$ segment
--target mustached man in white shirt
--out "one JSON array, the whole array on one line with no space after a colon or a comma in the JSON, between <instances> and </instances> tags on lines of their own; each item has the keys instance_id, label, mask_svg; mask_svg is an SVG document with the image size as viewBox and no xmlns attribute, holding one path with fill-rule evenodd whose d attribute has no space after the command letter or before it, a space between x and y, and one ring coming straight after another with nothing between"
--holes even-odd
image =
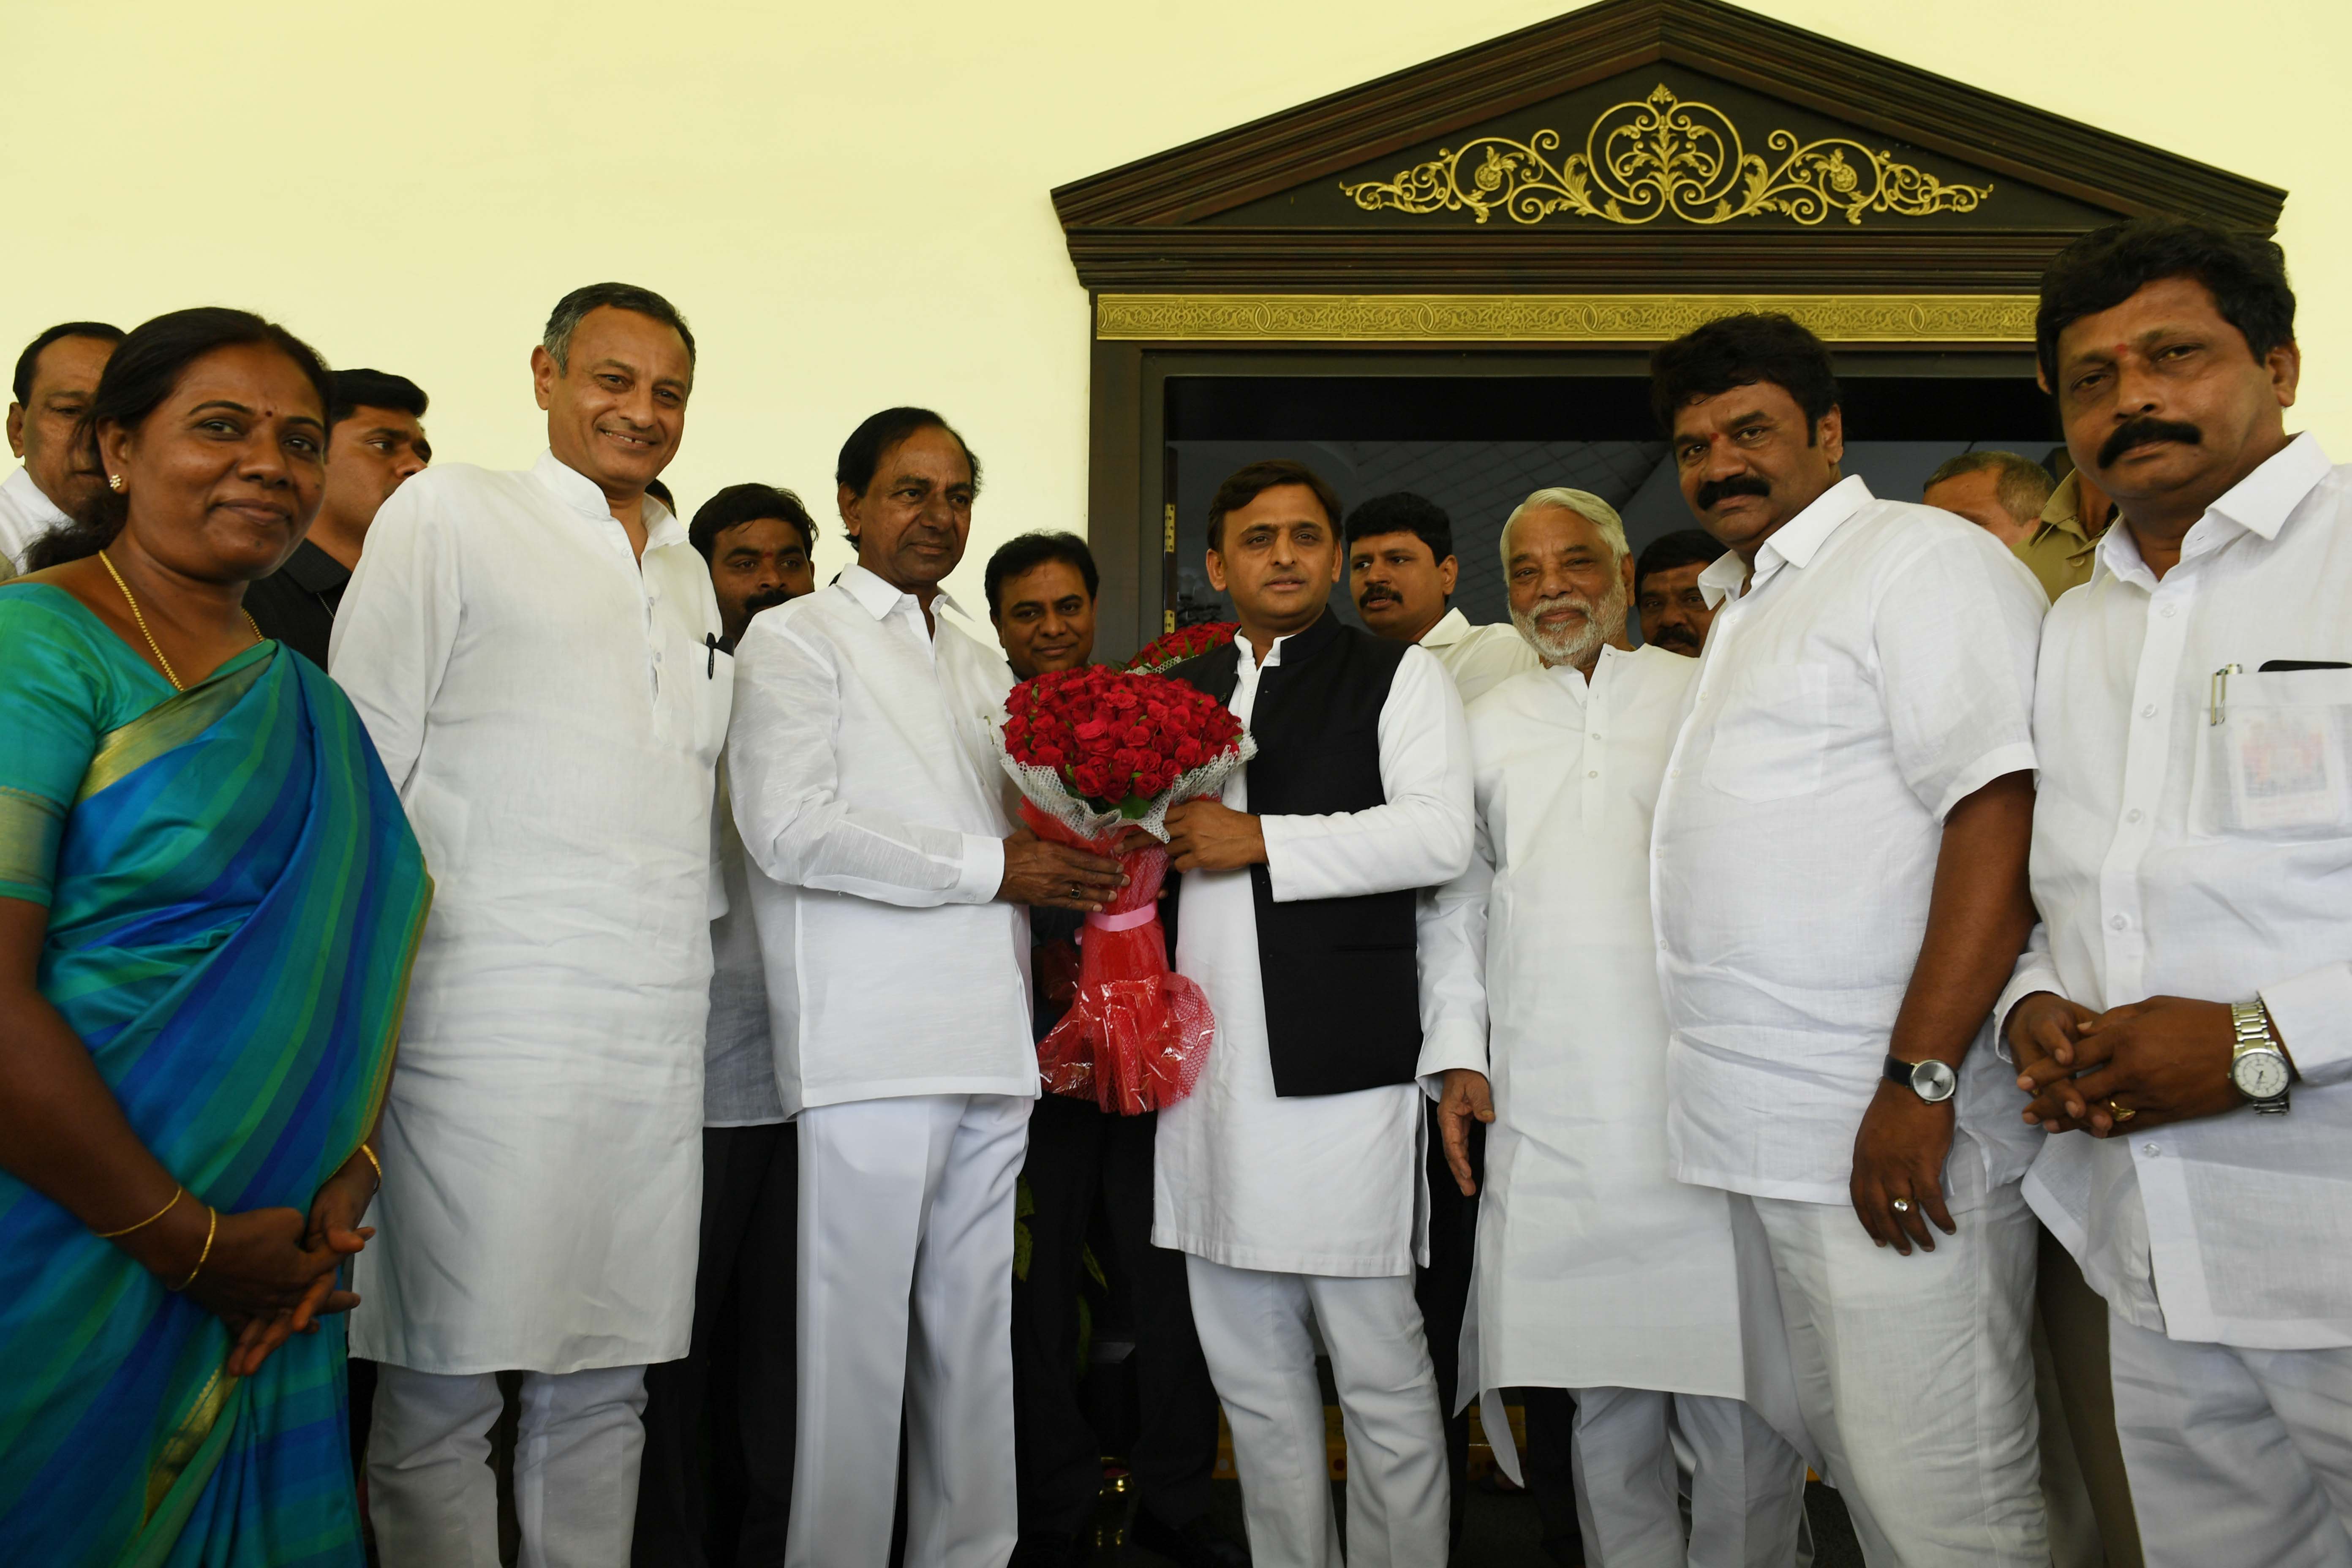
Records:
<instances>
[{"instance_id":1,"label":"mustached man in white shirt","mask_svg":"<svg viewBox=\"0 0 2352 1568\"><path fill-rule=\"evenodd\" d=\"M1728 552L1698 577L1718 603L1656 804L1651 899L1667 1018L1668 1160L1675 1179L1729 1192L1760 1221L1780 1290L1805 1425L1874 1568L1963 1563L2042 1568L2048 1563L2030 1334L2036 1228L2018 1189L2028 1158L2013 1074L1982 1034L2033 921L2024 875L2032 812L2032 664L2044 605L2030 573L1988 532L1949 513L1873 498L1859 477L1840 477L1843 425L1828 351L1787 316L1741 315L1713 322L1656 352L1651 395L1688 504Z\"/></svg>"},{"instance_id":2,"label":"mustached man in white shirt","mask_svg":"<svg viewBox=\"0 0 2352 1568\"><path fill-rule=\"evenodd\" d=\"M2148 1563L2352 1565L2352 469L2333 466L2313 436L2285 434L2300 372L2292 294L2274 243L2173 221L2142 220L2090 234L2060 255L2043 279L2037 349L2075 462L2118 507L2088 581L2058 599L2042 637L2034 731L2042 771L2032 850L2032 889L2043 922L2005 998L2006 1040L2035 1100L2025 1114L2050 1134L2025 1184L2027 1195L2107 1303L2115 1417Z\"/></svg>"},{"instance_id":3,"label":"mustached man in white shirt","mask_svg":"<svg viewBox=\"0 0 2352 1568\"><path fill-rule=\"evenodd\" d=\"M63 322L40 333L23 350L15 365L5 426L10 450L24 465L0 482L0 579L32 570L27 552L38 539L67 521L94 497L104 482L93 451L75 446L74 430L92 399L104 368L125 334L111 324L93 321Z\"/></svg>"},{"instance_id":4,"label":"mustached man in white shirt","mask_svg":"<svg viewBox=\"0 0 2352 1568\"><path fill-rule=\"evenodd\" d=\"M1487 1431L1503 1431L1500 1390L1529 1386L1575 1390L1573 1470L1586 1561L1594 1567L1782 1568L1794 1560L1803 1513L1805 1460L1760 1410L1803 1433L1769 1267L1738 1268L1728 1194L1672 1180L1666 1153L1666 1021L1658 989L1649 900L1650 816L1697 661L1651 645L1630 651L1626 626L1634 565L1619 515L1597 496L1561 488L1531 495L1504 527L1500 548L1516 628L1546 667L1501 683L1468 710L1478 826L1469 869L1438 891L1422 942L1424 1079L1443 1074L1440 1127L1452 1175L1465 1194L1477 1186L1469 1158L1471 1127L1489 1122L1477 1255L1477 1356L1467 1385L1486 1392ZM1673 1436L1694 1456L1686 1542Z\"/></svg>"},{"instance_id":5,"label":"mustached man in white shirt","mask_svg":"<svg viewBox=\"0 0 2352 1568\"><path fill-rule=\"evenodd\" d=\"M738 710L728 757L735 818L749 860L785 1113L799 1117L798 1423L787 1563L797 1568L883 1568L890 1553L901 1410L907 1414L908 1562L953 1568L1003 1568L1017 1533L1011 1304L1015 1193L1038 1077L1027 991L1027 903L1097 912L1122 882L1118 864L1018 832L993 740L1013 677L1001 654L942 618L956 605L940 586L965 552L980 469L963 440L933 411L900 406L870 416L848 438L836 463L837 503L858 559L829 586L755 617L739 647Z\"/></svg>"},{"instance_id":6,"label":"mustached man in white shirt","mask_svg":"<svg viewBox=\"0 0 2352 1568\"><path fill-rule=\"evenodd\" d=\"M1159 1113L1154 1244L1184 1252L1199 1340L1232 1429L1252 1557L1258 1568L1338 1568L1339 1542L1330 1500L1315 1334L1328 1349L1349 1442L1347 1561L1354 1568L1433 1568L1447 1557L1448 1484L1437 1387L1414 1293L1414 1264L1425 1261L1415 893L1460 874L1471 848L1469 768L1458 697L1432 654L1345 626L1327 608L1344 565L1338 501L1326 482L1298 463L1252 463L1223 481L1209 507L1208 576L1236 605L1235 641L1171 672L1225 703L1254 735L1258 751L1217 799L1184 803L1169 814L1171 861L1181 874L1175 966L1206 991L1217 1025L1204 1073L1192 1094Z\"/></svg>"},{"instance_id":7,"label":"mustached man in white shirt","mask_svg":"<svg viewBox=\"0 0 2352 1568\"><path fill-rule=\"evenodd\" d=\"M527 1563L617 1568L628 1561L641 1455L645 1365L688 1353L694 1297L712 908L710 807L731 692L710 576L679 521L644 491L678 448L693 374L695 344L677 310L650 290L610 282L574 290L556 305L530 365L551 449L527 472L437 466L405 481L378 511L334 622L330 669L359 710L407 809L436 880L436 903L418 953L381 1141L380 1237L357 1281L367 1300L351 1326L352 1353L382 1363L368 1456L372 1518L386 1568L495 1563L498 1506L487 1460L500 1370L524 1371L515 1486Z\"/></svg>"},{"instance_id":8,"label":"mustached man in white shirt","mask_svg":"<svg viewBox=\"0 0 2352 1568\"><path fill-rule=\"evenodd\" d=\"M1427 647L1448 671L1465 705L1501 680L1536 666L1534 654L1509 625L1474 626L1451 601L1460 577L1450 516L1441 506L1417 494L1401 491L1370 498L1348 514L1344 526L1349 595L1366 627L1379 637Z\"/></svg>"}]
</instances>

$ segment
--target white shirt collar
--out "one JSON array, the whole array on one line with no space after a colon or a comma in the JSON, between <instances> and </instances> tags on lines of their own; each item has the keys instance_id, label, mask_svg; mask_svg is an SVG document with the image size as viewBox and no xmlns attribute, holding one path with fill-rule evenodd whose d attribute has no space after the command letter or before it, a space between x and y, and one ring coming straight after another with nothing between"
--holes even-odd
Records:
<instances>
[{"instance_id":1,"label":"white shirt collar","mask_svg":"<svg viewBox=\"0 0 2352 1568\"><path fill-rule=\"evenodd\" d=\"M2314 434L2305 431L2214 501L2183 539L2182 560L2186 561L2219 546L2231 528L2273 541L2295 509L2333 468L2329 458ZM2108 527L2096 545L2094 575L2105 573L2152 590L2157 581L2137 549L2130 527Z\"/></svg>"},{"instance_id":2,"label":"white shirt collar","mask_svg":"<svg viewBox=\"0 0 2352 1568\"><path fill-rule=\"evenodd\" d=\"M0 491L5 491L11 502L33 522L45 528L69 521L69 517L35 482L27 468L20 467L0 482Z\"/></svg>"},{"instance_id":3,"label":"white shirt collar","mask_svg":"<svg viewBox=\"0 0 2352 1568\"><path fill-rule=\"evenodd\" d=\"M571 510L585 517L602 521L614 521L607 498L596 482L562 462L550 450L544 451L531 470L533 476ZM646 531L646 550L687 542L684 525L655 497L647 493L642 500L641 519Z\"/></svg>"},{"instance_id":4,"label":"white shirt collar","mask_svg":"<svg viewBox=\"0 0 2352 1568\"><path fill-rule=\"evenodd\" d=\"M1785 564L1802 569L1810 565L1829 536L1873 497L1861 475L1853 474L1841 479L1772 533L1758 551L1754 571L1754 586L1760 587ZM1728 551L1699 574L1696 582L1710 609L1717 606L1749 579L1749 569L1735 552Z\"/></svg>"},{"instance_id":5,"label":"white shirt collar","mask_svg":"<svg viewBox=\"0 0 2352 1568\"><path fill-rule=\"evenodd\" d=\"M1433 649L1455 645L1470 636L1474 629L1459 607L1449 607L1444 616L1419 638L1420 645Z\"/></svg>"},{"instance_id":6,"label":"white shirt collar","mask_svg":"<svg viewBox=\"0 0 2352 1568\"><path fill-rule=\"evenodd\" d=\"M858 563L853 563L840 574L837 584L878 621L883 619L902 604L912 607L919 619L921 607L919 600ZM962 606L943 587L933 601L970 619Z\"/></svg>"}]
</instances>

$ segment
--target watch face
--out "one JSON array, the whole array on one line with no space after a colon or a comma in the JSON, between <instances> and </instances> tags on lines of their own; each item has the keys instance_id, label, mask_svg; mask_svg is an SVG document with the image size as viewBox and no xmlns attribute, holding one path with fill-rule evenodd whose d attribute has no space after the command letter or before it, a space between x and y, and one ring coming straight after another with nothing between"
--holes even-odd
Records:
<instances>
[{"instance_id":1,"label":"watch face","mask_svg":"<svg viewBox=\"0 0 2352 1568\"><path fill-rule=\"evenodd\" d=\"M2232 1066L2232 1079L2239 1091L2249 1100L2259 1100L2273 1099L2286 1090L2290 1081L2289 1070L2281 1056L2273 1050L2253 1050L2238 1057Z\"/></svg>"},{"instance_id":2,"label":"watch face","mask_svg":"<svg viewBox=\"0 0 2352 1568\"><path fill-rule=\"evenodd\" d=\"M1912 1072L1912 1087L1922 1099L1933 1102L1940 1102L1950 1098L1957 1088L1957 1077L1952 1068L1937 1059L1919 1063Z\"/></svg>"}]
</instances>

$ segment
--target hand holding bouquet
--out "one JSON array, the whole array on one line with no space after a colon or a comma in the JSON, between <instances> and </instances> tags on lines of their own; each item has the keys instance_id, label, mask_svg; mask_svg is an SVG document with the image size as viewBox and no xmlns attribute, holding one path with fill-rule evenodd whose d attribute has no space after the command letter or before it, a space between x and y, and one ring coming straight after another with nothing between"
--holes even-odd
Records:
<instances>
[{"instance_id":1,"label":"hand holding bouquet","mask_svg":"<svg viewBox=\"0 0 2352 1568\"><path fill-rule=\"evenodd\" d=\"M1236 719L1213 699L1184 683L1153 674L1087 667L1038 676L1015 687L1006 699L1007 720L1001 733L1004 766L1024 795L1023 819L1039 837L1120 859L1129 882L1103 912L1087 916L1078 984L1069 1011L1039 1047L1041 1074L1049 1091L1093 1099L1105 1110L1134 1115L1172 1103L1192 1090L1205 1060L1214 1022L1200 987L1169 970L1156 900L1167 869L1165 816L1180 801L1214 795L1255 750ZM1133 848L1138 834L1152 841Z\"/></svg>"}]
</instances>

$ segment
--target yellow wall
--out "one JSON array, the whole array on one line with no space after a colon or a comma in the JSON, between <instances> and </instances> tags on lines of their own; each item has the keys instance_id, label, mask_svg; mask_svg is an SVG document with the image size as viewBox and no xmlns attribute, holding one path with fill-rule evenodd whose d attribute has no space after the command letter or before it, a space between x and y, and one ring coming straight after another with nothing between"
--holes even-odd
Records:
<instances>
[{"instance_id":1,"label":"yellow wall","mask_svg":"<svg viewBox=\"0 0 2352 1568\"><path fill-rule=\"evenodd\" d=\"M978 609L978 564L993 542L1031 526L1084 526L1087 316L1047 199L1049 188L1547 17L1562 0L1359 0L1313 5L1273 0L830 0L782 5L708 0L400 0L380 5L252 0L233 7L1 0L0 346L14 347L58 318L96 316L129 324L186 303L239 303L282 319L339 364L371 364L414 376L435 398L428 426L445 458L520 467L542 444L525 361L548 307L570 285L617 277L664 290L690 316L703 352L684 450L668 476L689 508L719 485L751 477L798 487L828 525L821 567L846 561L829 503L831 459L854 420L891 402L930 403L961 426L989 468L970 561L952 584ZM2340 190L2352 5L2315 0L1761 0L1762 13L2291 190L2282 237L2302 296L2301 337L2311 364L2300 418L2352 460L2352 214Z\"/></svg>"}]
</instances>

